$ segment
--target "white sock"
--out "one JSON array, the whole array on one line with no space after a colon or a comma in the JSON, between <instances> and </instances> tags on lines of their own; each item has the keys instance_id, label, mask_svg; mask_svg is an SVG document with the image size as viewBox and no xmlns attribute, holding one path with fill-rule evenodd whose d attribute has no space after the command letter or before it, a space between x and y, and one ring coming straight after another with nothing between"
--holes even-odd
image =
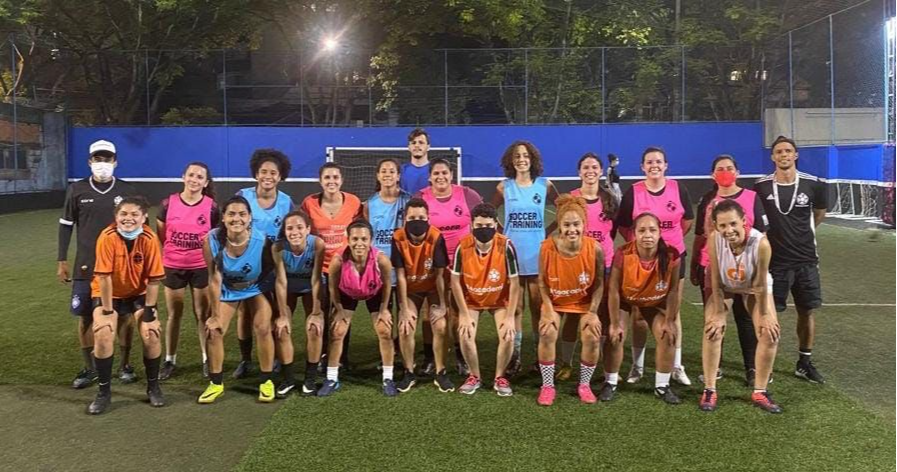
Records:
<instances>
[{"instance_id":1,"label":"white sock","mask_svg":"<svg viewBox=\"0 0 897 472\"><path fill-rule=\"evenodd\" d=\"M675 351L675 354L673 366L674 370L677 369L681 368L681 355L682 351L681 347L677 347Z\"/></svg>"},{"instance_id":2,"label":"white sock","mask_svg":"<svg viewBox=\"0 0 897 472\"><path fill-rule=\"evenodd\" d=\"M670 372L664 373L656 372L655 379L655 388L668 387L670 383L671 374Z\"/></svg>"},{"instance_id":3,"label":"white sock","mask_svg":"<svg viewBox=\"0 0 897 472\"><path fill-rule=\"evenodd\" d=\"M202 353L202 357L203 363L204 363L208 361L208 356L206 352L204 352Z\"/></svg>"},{"instance_id":4,"label":"white sock","mask_svg":"<svg viewBox=\"0 0 897 472\"><path fill-rule=\"evenodd\" d=\"M576 345L576 341L565 341L561 340L561 358L560 363L563 365L568 365L572 366L573 358Z\"/></svg>"},{"instance_id":5,"label":"white sock","mask_svg":"<svg viewBox=\"0 0 897 472\"><path fill-rule=\"evenodd\" d=\"M384 381L393 379L394 367L395 366L385 366L385 364L382 368L382 378Z\"/></svg>"},{"instance_id":6,"label":"white sock","mask_svg":"<svg viewBox=\"0 0 897 472\"><path fill-rule=\"evenodd\" d=\"M608 384L615 386L618 384L618 380L619 376L618 372L613 372L615 373L605 373L605 379Z\"/></svg>"},{"instance_id":7,"label":"white sock","mask_svg":"<svg viewBox=\"0 0 897 472\"><path fill-rule=\"evenodd\" d=\"M327 369L327 373L326 374L327 380L338 381L338 379L339 367L329 367L328 365Z\"/></svg>"},{"instance_id":8,"label":"white sock","mask_svg":"<svg viewBox=\"0 0 897 472\"><path fill-rule=\"evenodd\" d=\"M637 367L640 371L644 371L644 362L645 346L637 347L639 346L631 345L631 352L633 361L633 365Z\"/></svg>"},{"instance_id":9,"label":"white sock","mask_svg":"<svg viewBox=\"0 0 897 472\"><path fill-rule=\"evenodd\" d=\"M176 359L177 355L176 354L174 355L166 355L165 357L165 361L167 362L171 362L172 364L176 364Z\"/></svg>"}]
</instances>

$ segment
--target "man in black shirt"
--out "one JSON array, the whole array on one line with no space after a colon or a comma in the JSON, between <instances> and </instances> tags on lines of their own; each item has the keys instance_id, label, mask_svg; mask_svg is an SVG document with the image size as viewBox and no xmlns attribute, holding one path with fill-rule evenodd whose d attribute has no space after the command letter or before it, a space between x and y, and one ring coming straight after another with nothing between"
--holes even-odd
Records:
<instances>
[{"instance_id":1,"label":"man in black shirt","mask_svg":"<svg viewBox=\"0 0 897 472\"><path fill-rule=\"evenodd\" d=\"M815 176L797 171L796 166L798 155L794 141L784 136L780 136L773 142L771 158L776 166L775 172L758 180L754 188L764 205L769 222L767 237L773 249L770 270L773 280L773 294L777 311L784 311L789 291L791 292L798 315L797 332L799 340L799 359L794 375L814 383L824 383L824 378L816 369L810 360L815 336L814 311L822 306L822 300L815 229L825 217L827 205L827 186Z\"/></svg>"},{"instance_id":2,"label":"man in black shirt","mask_svg":"<svg viewBox=\"0 0 897 472\"><path fill-rule=\"evenodd\" d=\"M618 203L619 203L622 197L622 191L620 185L620 176L617 169L619 162L619 158L615 154L611 153L607 155L609 164L606 177L606 182L608 187L615 197Z\"/></svg>"},{"instance_id":3,"label":"man in black shirt","mask_svg":"<svg viewBox=\"0 0 897 472\"><path fill-rule=\"evenodd\" d=\"M114 208L124 197L136 195L136 191L130 184L116 179L113 175L117 162L115 146L111 142L100 140L90 144L88 162L91 168L92 176L71 184L67 190L62 217L59 219L58 256L57 276L62 283L72 283L71 313L79 318L78 336L84 361L84 368L75 378L72 385L75 389L85 388L97 379L93 358L92 312L90 283L93 276L97 240L102 230L114 221ZM77 227L75 270L70 272L67 260L69 246L75 226ZM125 339L120 339L120 343L125 344ZM123 359L124 367L128 359Z\"/></svg>"}]
</instances>

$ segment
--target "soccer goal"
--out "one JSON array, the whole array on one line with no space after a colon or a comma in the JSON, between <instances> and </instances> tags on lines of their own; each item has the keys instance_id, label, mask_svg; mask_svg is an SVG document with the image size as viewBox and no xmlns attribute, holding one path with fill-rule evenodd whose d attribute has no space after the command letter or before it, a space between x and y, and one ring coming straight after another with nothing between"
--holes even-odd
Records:
<instances>
[{"instance_id":1,"label":"soccer goal","mask_svg":"<svg viewBox=\"0 0 897 472\"><path fill-rule=\"evenodd\" d=\"M835 200L831 213L834 216L846 219L867 221L871 223L881 223L891 226L895 226L895 189L893 184L872 181L852 180L829 180L828 183L834 188Z\"/></svg>"},{"instance_id":2,"label":"soccer goal","mask_svg":"<svg viewBox=\"0 0 897 472\"><path fill-rule=\"evenodd\" d=\"M403 164L410 161L410 155L407 147L326 147L326 162L335 162L342 167L343 183L342 190L356 195L364 201L375 192L377 164L383 159L392 158ZM439 158L447 160L451 166L456 185L460 184L462 176L461 147L431 147L428 153L429 161Z\"/></svg>"}]
</instances>

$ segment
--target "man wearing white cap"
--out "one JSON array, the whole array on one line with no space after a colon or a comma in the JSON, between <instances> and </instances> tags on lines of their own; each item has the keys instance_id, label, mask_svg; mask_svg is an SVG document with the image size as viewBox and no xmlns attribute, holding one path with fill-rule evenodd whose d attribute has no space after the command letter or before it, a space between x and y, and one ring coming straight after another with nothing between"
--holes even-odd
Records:
<instances>
[{"instance_id":1,"label":"man wearing white cap","mask_svg":"<svg viewBox=\"0 0 897 472\"><path fill-rule=\"evenodd\" d=\"M113 143L99 139L90 145L88 163L91 169L92 176L73 183L67 189L62 216L59 220L58 255L57 276L62 283L72 283L71 313L79 318L78 336L84 361L84 368L74 379L72 386L77 389L85 388L97 379L93 356L92 310L90 286L94 268L96 242L102 230L114 221L114 207L125 197L138 194L133 186L112 176L117 163L116 149ZM78 229L76 244L75 269L70 272L67 260L69 245L76 225ZM134 380L133 371L126 380ZM123 345L130 336L120 339ZM123 366L128 363L125 358Z\"/></svg>"}]
</instances>

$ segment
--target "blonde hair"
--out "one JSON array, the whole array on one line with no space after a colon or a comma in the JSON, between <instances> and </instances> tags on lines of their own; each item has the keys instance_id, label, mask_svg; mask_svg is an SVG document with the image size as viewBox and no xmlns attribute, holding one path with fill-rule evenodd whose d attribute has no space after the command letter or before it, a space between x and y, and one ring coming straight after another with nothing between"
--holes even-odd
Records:
<instances>
[{"instance_id":1,"label":"blonde hair","mask_svg":"<svg viewBox=\"0 0 897 472\"><path fill-rule=\"evenodd\" d=\"M557 219L558 221L568 212L572 211L577 213L582 219L585 224L587 221L587 204L584 198L566 193L559 196L555 203L557 208Z\"/></svg>"}]
</instances>

